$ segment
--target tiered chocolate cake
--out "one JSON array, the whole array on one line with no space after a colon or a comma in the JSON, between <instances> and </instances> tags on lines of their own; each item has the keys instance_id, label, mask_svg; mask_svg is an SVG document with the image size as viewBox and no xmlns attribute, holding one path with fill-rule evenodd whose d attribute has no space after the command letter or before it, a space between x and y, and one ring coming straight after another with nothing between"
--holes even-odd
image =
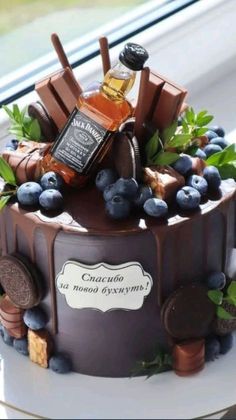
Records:
<instances>
[{"instance_id":1,"label":"tiered chocolate cake","mask_svg":"<svg viewBox=\"0 0 236 420\"><path fill-rule=\"evenodd\" d=\"M0 214L0 224L2 256L0 260L0 280L4 293L0 305L1 328L3 340L40 365L63 373L70 369L64 360L70 360L73 370L84 374L115 377L130 376L139 362L142 369L138 373L150 373L151 360L156 360L155 373L172 367L180 376L197 372L203 368L205 360L210 360L231 347L231 332L235 327L233 310L235 298L236 255L235 230L236 225L235 194L235 183L233 179L222 180L217 188L210 188L214 184L205 168L209 164L198 157L187 158L192 164L187 173L176 164L187 149L180 150L178 145L169 143L168 149L160 151L169 159L171 154L180 154L171 166L159 160L157 164L145 162L145 153L150 155L147 145L150 137L157 129L164 134L188 105L182 103L187 91L145 67L142 72L141 83L134 121L120 128L120 133L116 132L113 146L83 189L64 187L62 208L51 211L42 206L22 203L18 187L17 200L11 199ZM31 112L46 133L50 129L50 136L43 139L53 141L51 136L62 129L54 103L64 112L66 122L72 110L70 105L77 96L73 87L76 83L67 62L63 71L37 84L37 90L47 112L31 106ZM19 185L24 185L40 178L42 156L46 154L51 144L19 143L16 151L5 150L3 156L13 170ZM115 167L120 179L136 179L139 185L126 217L121 217L117 210L105 203L100 182L106 167L113 172ZM208 181L208 192L203 194L195 206L188 207L174 198L179 191L187 191L184 186L193 174ZM200 130L197 139L191 139L191 146L203 152L209 139ZM140 185L145 182L152 195L149 205L140 206ZM104 68L109 69L108 50L102 52ZM153 202L157 207L149 209ZM119 191L114 196L123 196ZM9 186L4 190L6 196ZM101 45L106 46L103 38Z\"/></svg>"}]
</instances>

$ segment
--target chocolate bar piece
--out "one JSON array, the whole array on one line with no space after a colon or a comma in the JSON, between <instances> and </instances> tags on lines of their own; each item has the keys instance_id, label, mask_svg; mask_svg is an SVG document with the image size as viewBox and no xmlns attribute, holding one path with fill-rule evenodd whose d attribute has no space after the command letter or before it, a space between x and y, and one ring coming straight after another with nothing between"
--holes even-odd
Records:
<instances>
[{"instance_id":1,"label":"chocolate bar piece","mask_svg":"<svg viewBox=\"0 0 236 420\"><path fill-rule=\"evenodd\" d=\"M49 77L35 84L35 88L40 98L48 112L48 113L60 131L66 123L69 116L69 113L65 106L60 97L53 88ZM60 73L61 74L64 70L61 70Z\"/></svg>"},{"instance_id":2,"label":"chocolate bar piece","mask_svg":"<svg viewBox=\"0 0 236 420\"><path fill-rule=\"evenodd\" d=\"M30 360L36 363L42 367L46 368L48 367L48 363L52 350L52 341L48 331L43 329L36 331L29 329L28 332L28 344L29 354Z\"/></svg>"},{"instance_id":3,"label":"chocolate bar piece","mask_svg":"<svg viewBox=\"0 0 236 420\"><path fill-rule=\"evenodd\" d=\"M174 198L176 193L179 189L185 185L185 181L183 176L181 175L170 166L163 166L163 167L152 165L154 166L144 167L144 182L151 187L155 197L162 199L169 202Z\"/></svg>"},{"instance_id":4,"label":"chocolate bar piece","mask_svg":"<svg viewBox=\"0 0 236 420\"><path fill-rule=\"evenodd\" d=\"M21 338L25 336L27 332L27 328L23 320L24 310L15 306L7 295L6 295L1 299L0 304L0 320L2 324L7 330L10 336L14 337L15 338Z\"/></svg>"},{"instance_id":5,"label":"chocolate bar piece","mask_svg":"<svg viewBox=\"0 0 236 420\"><path fill-rule=\"evenodd\" d=\"M153 114L152 119L153 124L159 129L162 130L170 126L173 121L178 117L181 104L182 106L182 93L180 90L166 82L165 83L161 92L159 100Z\"/></svg>"},{"instance_id":6,"label":"chocolate bar piece","mask_svg":"<svg viewBox=\"0 0 236 420\"><path fill-rule=\"evenodd\" d=\"M82 92L80 87L74 77L72 71L67 66L66 68L54 75L50 78L50 82L58 96L60 98L70 115L75 107L79 96Z\"/></svg>"}]
</instances>

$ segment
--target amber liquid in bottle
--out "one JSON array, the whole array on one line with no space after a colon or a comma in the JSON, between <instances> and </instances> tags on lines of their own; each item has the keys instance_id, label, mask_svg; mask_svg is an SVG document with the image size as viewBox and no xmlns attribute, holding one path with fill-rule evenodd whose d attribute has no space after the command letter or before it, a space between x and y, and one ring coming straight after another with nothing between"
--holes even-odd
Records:
<instances>
[{"instance_id":1,"label":"amber liquid in bottle","mask_svg":"<svg viewBox=\"0 0 236 420\"><path fill-rule=\"evenodd\" d=\"M42 168L44 172L51 171L58 172L64 179L66 183L72 186L81 187L85 185L92 172L108 152L112 142L112 134L117 131L121 123L133 115L133 107L125 97L134 84L136 73L119 62L115 67L108 71L105 77L100 89L96 91L85 92L79 97L77 107L79 111L93 122L103 128L108 133L95 152L91 156L86 166L86 170L79 173L69 165L62 162L54 156L53 149L42 159ZM74 149L73 153L77 153Z\"/></svg>"}]
</instances>

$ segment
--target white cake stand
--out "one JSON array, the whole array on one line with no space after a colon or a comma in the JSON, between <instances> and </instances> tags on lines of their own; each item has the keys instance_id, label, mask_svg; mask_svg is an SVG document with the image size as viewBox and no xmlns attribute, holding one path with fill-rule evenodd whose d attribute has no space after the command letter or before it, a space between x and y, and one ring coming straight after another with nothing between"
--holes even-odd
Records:
<instances>
[{"instance_id":1,"label":"white cake stand","mask_svg":"<svg viewBox=\"0 0 236 420\"><path fill-rule=\"evenodd\" d=\"M125 378L116 379L91 377L74 373L64 375L60 375L46 369L41 368L33 363L26 357L19 354L12 348L1 342L0 347L1 362L0 379L0 404L0 418L34 418L40 417L72 419L76 418L89 419L110 419L114 418L127 419L174 419L185 418L208 417L214 413L222 411L236 403L236 345L227 355L219 357L217 361L208 363L203 371L191 377L181 378L170 372L157 375L147 380L143 377L129 379ZM1 413L1 407L5 407L5 417ZM23 410L19 412L15 410Z\"/></svg>"}]
</instances>

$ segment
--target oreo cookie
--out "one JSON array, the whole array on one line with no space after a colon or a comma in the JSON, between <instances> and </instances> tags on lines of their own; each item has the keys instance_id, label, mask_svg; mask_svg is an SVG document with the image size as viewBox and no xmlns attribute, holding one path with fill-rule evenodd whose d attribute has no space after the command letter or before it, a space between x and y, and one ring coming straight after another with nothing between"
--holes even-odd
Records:
<instances>
[{"instance_id":1,"label":"oreo cookie","mask_svg":"<svg viewBox=\"0 0 236 420\"><path fill-rule=\"evenodd\" d=\"M195 339L204 337L208 335L211 329L212 323L215 316L215 305L210 300L207 295L208 288L198 283L193 283L182 287L181 287L171 294L164 304L161 313L162 321L166 330L170 336L178 340Z\"/></svg>"},{"instance_id":2,"label":"oreo cookie","mask_svg":"<svg viewBox=\"0 0 236 420\"><path fill-rule=\"evenodd\" d=\"M43 295L43 291L42 282L40 275L34 266L24 257L20 255L15 254L13 255L7 255L0 258L0 282L5 292L16 307L24 309L32 308L32 307L37 305L41 300Z\"/></svg>"},{"instance_id":3,"label":"oreo cookie","mask_svg":"<svg viewBox=\"0 0 236 420\"><path fill-rule=\"evenodd\" d=\"M115 136L113 143L112 150L112 155L115 167L119 177L126 178L134 178L139 182L142 178L142 168L139 150L139 146L137 140L135 136L130 136L124 132L118 132Z\"/></svg>"},{"instance_id":4,"label":"oreo cookie","mask_svg":"<svg viewBox=\"0 0 236 420\"><path fill-rule=\"evenodd\" d=\"M38 102L31 103L28 107L28 113L30 117L35 118L38 122L45 140L48 141L54 141L58 133L58 131L53 121L48 114L45 108L41 103L42 102L36 101Z\"/></svg>"}]
</instances>

